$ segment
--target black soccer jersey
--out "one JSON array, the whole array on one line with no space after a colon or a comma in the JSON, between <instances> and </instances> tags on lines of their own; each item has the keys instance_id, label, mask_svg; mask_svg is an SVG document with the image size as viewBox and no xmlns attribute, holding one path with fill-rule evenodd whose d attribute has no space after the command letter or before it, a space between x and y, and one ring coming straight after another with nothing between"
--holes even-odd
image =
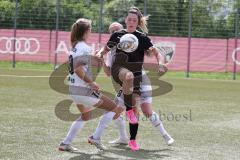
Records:
<instances>
[{"instance_id":1,"label":"black soccer jersey","mask_svg":"<svg viewBox=\"0 0 240 160\"><path fill-rule=\"evenodd\" d=\"M137 49L133 52L127 53L119 49L116 49L116 56L114 61L113 62L112 67L117 66L125 67L126 68L134 73L137 73L141 72L144 59L144 54L146 50L153 46L150 39L144 34L144 33L137 31L134 32L130 34L134 34L138 39L139 44ZM129 33L125 30L121 30L112 34L108 42L107 41L107 46L110 48L112 48L118 44L120 40L120 39L123 35Z\"/></svg>"}]
</instances>

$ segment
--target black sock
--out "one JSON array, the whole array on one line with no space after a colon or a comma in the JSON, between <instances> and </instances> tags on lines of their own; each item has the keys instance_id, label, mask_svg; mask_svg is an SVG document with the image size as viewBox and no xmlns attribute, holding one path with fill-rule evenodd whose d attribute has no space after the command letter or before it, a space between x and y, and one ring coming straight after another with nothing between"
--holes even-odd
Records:
<instances>
[{"instance_id":1,"label":"black sock","mask_svg":"<svg viewBox=\"0 0 240 160\"><path fill-rule=\"evenodd\" d=\"M138 130L138 122L137 124L133 124L129 123L129 128L130 136L130 140L135 140L136 138L136 137Z\"/></svg>"},{"instance_id":2,"label":"black sock","mask_svg":"<svg viewBox=\"0 0 240 160\"><path fill-rule=\"evenodd\" d=\"M124 95L124 103L126 107L126 111L131 110L133 105L132 98L132 94L126 95L125 93Z\"/></svg>"}]
</instances>

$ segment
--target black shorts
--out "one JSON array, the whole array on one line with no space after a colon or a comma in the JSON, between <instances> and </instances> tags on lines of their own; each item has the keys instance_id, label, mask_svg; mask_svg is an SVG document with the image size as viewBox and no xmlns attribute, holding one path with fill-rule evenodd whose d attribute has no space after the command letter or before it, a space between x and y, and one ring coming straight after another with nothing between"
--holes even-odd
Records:
<instances>
[{"instance_id":1,"label":"black shorts","mask_svg":"<svg viewBox=\"0 0 240 160\"><path fill-rule=\"evenodd\" d=\"M139 95L140 95L141 91L140 93L140 84L142 80L142 71L136 71L138 72L133 72L134 76L134 89L133 93L135 93ZM111 74L113 78L113 80L121 86L122 86L123 83L122 82L119 78L119 74L121 69L125 67L120 66L116 66L116 65L112 67L111 70Z\"/></svg>"}]
</instances>

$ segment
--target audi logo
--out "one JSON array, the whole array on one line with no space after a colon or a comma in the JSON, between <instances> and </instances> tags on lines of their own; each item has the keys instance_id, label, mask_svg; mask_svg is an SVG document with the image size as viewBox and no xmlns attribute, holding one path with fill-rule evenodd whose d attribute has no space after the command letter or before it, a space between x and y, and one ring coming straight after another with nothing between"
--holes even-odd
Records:
<instances>
[{"instance_id":1,"label":"audi logo","mask_svg":"<svg viewBox=\"0 0 240 160\"><path fill-rule=\"evenodd\" d=\"M35 54L39 51L40 45L39 41L35 38L31 38L19 37L18 38L14 37L0 37L0 53L7 54L9 53L12 54L14 53L14 39L15 41L15 53L22 54Z\"/></svg>"}]
</instances>

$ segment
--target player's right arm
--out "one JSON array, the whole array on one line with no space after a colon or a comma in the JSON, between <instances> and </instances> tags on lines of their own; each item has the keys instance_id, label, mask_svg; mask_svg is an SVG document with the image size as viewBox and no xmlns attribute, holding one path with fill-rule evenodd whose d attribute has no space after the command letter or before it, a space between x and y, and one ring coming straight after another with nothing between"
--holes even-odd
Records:
<instances>
[{"instance_id":1,"label":"player's right arm","mask_svg":"<svg viewBox=\"0 0 240 160\"><path fill-rule=\"evenodd\" d=\"M83 65L79 65L78 67L74 69L75 74L81 79L89 85L93 90L98 91L99 89L99 87L97 83L92 80L93 79L89 77L86 73L83 68Z\"/></svg>"},{"instance_id":2,"label":"player's right arm","mask_svg":"<svg viewBox=\"0 0 240 160\"><path fill-rule=\"evenodd\" d=\"M106 44L104 47L99 50L96 54L97 57L102 58L103 58L103 57L106 53L110 51L110 47L109 49L107 46Z\"/></svg>"},{"instance_id":3,"label":"player's right arm","mask_svg":"<svg viewBox=\"0 0 240 160\"><path fill-rule=\"evenodd\" d=\"M101 57L99 58L103 58L103 54L104 55L112 49L110 48L112 48L118 44L119 42L119 38L117 33L113 33L105 46L99 50L96 54L96 56Z\"/></svg>"}]
</instances>

